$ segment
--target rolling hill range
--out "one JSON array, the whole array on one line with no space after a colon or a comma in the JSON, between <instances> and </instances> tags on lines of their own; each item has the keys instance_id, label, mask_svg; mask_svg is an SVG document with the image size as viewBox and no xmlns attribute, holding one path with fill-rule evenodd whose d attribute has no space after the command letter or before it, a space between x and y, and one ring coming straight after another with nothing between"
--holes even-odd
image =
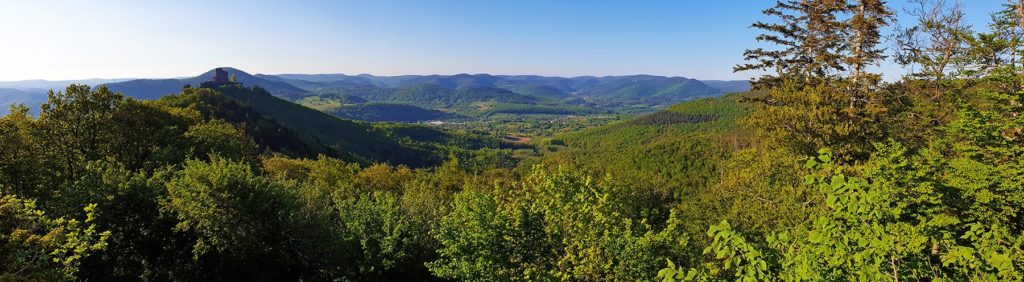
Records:
<instances>
[{"instance_id":1,"label":"rolling hill range","mask_svg":"<svg viewBox=\"0 0 1024 282\"><path fill-rule=\"evenodd\" d=\"M6 88L13 89L45 92L52 89L55 90L62 90L72 84L98 85L100 84L113 83L125 81L134 80L130 78L121 78L119 79L93 79L71 80L58 80L54 81L37 79L33 80L7 81L0 81L0 88Z\"/></svg>"},{"instance_id":2,"label":"rolling hill range","mask_svg":"<svg viewBox=\"0 0 1024 282\"><path fill-rule=\"evenodd\" d=\"M0 115L4 115L8 112L11 105L21 104L29 108L31 113L34 115L38 113L39 105L43 104L47 99L47 95L45 91L39 90L26 90L6 88L0 88Z\"/></svg>"},{"instance_id":3,"label":"rolling hill range","mask_svg":"<svg viewBox=\"0 0 1024 282\"><path fill-rule=\"evenodd\" d=\"M433 75L376 76L367 74L354 75L335 74L279 74L275 75L258 75L265 77L271 77L285 81L303 81L294 85L307 88L299 85L305 83L309 87L353 86L399 87L425 83L441 85L448 88L479 87L488 87L509 88L520 87L529 85L550 87L561 92L569 92L585 90L598 85L623 79L630 80L673 79L677 80L686 78L645 75L615 76L594 77L596 76L560 77L529 75L500 75L478 74ZM745 80L697 80L723 92L741 92L749 89L749 82Z\"/></svg>"},{"instance_id":4,"label":"rolling hill range","mask_svg":"<svg viewBox=\"0 0 1024 282\"><path fill-rule=\"evenodd\" d=\"M500 75L480 74L387 76L330 74L281 74L277 75L253 74L233 68L223 67L228 74L247 86L258 86L273 96L308 106L339 117L375 121L391 121L414 122L457 117L487 116L497 114L532 115L581 115L612 112L641 113L649 112L681 102L708 97L716 97L729 92L743 91L750 86L746 81L702 81L690 78L643 75L595 77L585 76L568 78L528 75ZM196 86L212 77L214 69L193 77L160 79L123 79L68 81L42 81L0 82L0 86L10 86L0 103L4 107L12 103L40 104L29 92L46 93L38 87L59 86L58 90L70 83L104 85L112 90L138 99L153 100L179 91L186 85Z\"/></svg>"},{"instance_id":5,"label":"rolling hill range","mask_svg":"<svg viewBox=\"0 0 1024 282\"><path fill-rule=\"evenodd\" d=\"M142 79L103 84L111 90L115 92L120 92L126 95L140 99L157 99L168 94L179 92L184 85L190 85L197 86L201 83L209 80L213 77L214 69L193 77L180 79ZM254 86L258 86L266 90L276 96L288 99L294 99L313 95L307 91L284 82L277 80L270 80L263 77L255 76L237 69L226 67L222 69L245 85Z\"/></svg>"},{"instance_id":6,"label":"rolling hill range","mask_svg":"<svg viewBox=\"0 0 1024 282\"><path fill-rule=\"evenodd\" d=\"M567 78L524 75L457 74L448 76L442 75L375 76L366 74L351 76L340 74L282 74L275 77L318 94L331 94L366 91L370 89L390 88L399 89L424 85L433 85L453 90L498 88L507 90L520 94L546 98L557 101L580 103L588 101L601 105L612 106L631 104L660 105L669 105L684 101L720 95L724 93L745 91L749 84L745 81L709 81L713 86L696 79L645 75L595 77L588 76Z\"/></svg>"},{"instance_id":7,"label":"rolling hill range","mask_svg":"<svg viewBox=\"0 0 1024 282\"><path fill-rule=\"evenodd\" d=\"M744 89L749 83L745 81L711 81L719 89L695 79L645 75L594 77L589 76L568 78L525 75L493 75L485 74L378 76L364 74L352 76L341 74L282 74L273 76L265 75L260 77L286 82L316 94L318 101L332 101L339 106L353 97L375 103L392 103L410 105L430 110L441 110L467 116L487 115L505 113L524 115L537 114L576 115L596 113L605 113L610 110L629 112L649 112L655 109L690 100L719 96L725 93ZM329 113L336 108L325 108ZM385 112L375 116L387 116Z\"/></svg>"},{"instance_id":8,"label":"rolling hill range","mask_svg":"<svg viewBox=\"0 0 1024 282\"><path fill-rule=\"evenodd\" d=\"M333 101L340 106L342 100L351 102L356 101L364 101L380 104L399 104L421 108L416 111L442 111L464 116L476 116L500 113L508 109L517 109L516 114L551 114L553 109L557 109L558 114L585 114L600 111L586 105L532 95L523 94L502 88L475 86L454 89L435 84L424 83L394 88L389 88L369 86L345 88L325 88L313 90L319 94L317 99L323 101ZM323 108L328 112L333 112L335 108ZM386 116L382 112L379 116Z\"/></svg>"}]
</instances>

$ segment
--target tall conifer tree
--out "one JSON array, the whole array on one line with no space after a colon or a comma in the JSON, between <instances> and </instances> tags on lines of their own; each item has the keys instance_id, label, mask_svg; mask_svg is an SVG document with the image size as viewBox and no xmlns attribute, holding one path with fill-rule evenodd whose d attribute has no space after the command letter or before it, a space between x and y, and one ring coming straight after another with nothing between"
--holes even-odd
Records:
<instances>
[{"instance_id":1,"label":"tall conifer tree","mask_svg":"<svg viewBox=\"0 0 1024 282\"><path fill-rule=\"evenodd\" d=\"M765 42L778 46L773 49L758 48L745 50L744 55L746 60L752 62L735 66L734 71L761 70L775 73L766 75L753 82L755 88L763 89L778 85L781 80L788 79L805 82L832 77L845 70L841 54L846 46L841 39L845 37L845 24L838 19L846 7L845 1L837 0L778 1L775 6L763 11L765 15L776 17L779 22L755 22L752 27L764 31L756 39L761 42Z\"/></svg>"}]
</instances>

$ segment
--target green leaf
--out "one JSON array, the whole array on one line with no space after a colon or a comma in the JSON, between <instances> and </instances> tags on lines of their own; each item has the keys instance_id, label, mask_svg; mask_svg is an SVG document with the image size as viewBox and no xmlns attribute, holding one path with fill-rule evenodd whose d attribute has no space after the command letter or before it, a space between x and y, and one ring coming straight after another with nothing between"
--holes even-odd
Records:
<instances>
[{"instance_id":1,"label":"green leaf","mask_svg":"<svg viewBox=\"0 0 1024 282\"><path fill-rule=\"evenodd\" d=\"M823 154L818 157L822 162L827 163L831 163L832 160L830 155L828 154Z\"/></svg>"},{"instance_id":2,"label":"green leaf","mask_svg":"<svg viewBox=\"0 0 1024 282\"><path fill-rule=\"evenodd\" d=\"M804 178L804 184L807 185L812 185L815 181L815 177L812 175L805 175Z\"/></svg>"},{"instance_id":3,"label":"green leaf","mask_svg":"<svg viewBox=\"0 0 1024 282\"><path fill-rule=\"evenodd\" d=\"M808 240L812 243L818 243L822 242L823 238L821 234L817 232L811 232L808 237Z\"/></svg>"}]
</instances>

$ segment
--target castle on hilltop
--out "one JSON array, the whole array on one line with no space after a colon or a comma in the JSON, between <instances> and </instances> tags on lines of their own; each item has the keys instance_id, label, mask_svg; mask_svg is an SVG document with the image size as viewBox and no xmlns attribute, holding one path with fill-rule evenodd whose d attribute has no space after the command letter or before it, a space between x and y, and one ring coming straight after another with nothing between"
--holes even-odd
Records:
<instances>
[{"instance_id":1,"label":"castle on hilltop","mask_svg":"<svg viewBox=\"0 0 1024 282\"><path fill-rule=\"evenodd\" d=\"M214 70L214 75L210 81L202 82L200 87L205 88L217 88L221 86L232 85L240 85L242 84L235 79L229 79L228 72L219 67Z\"/></svg>"}]
</instances>

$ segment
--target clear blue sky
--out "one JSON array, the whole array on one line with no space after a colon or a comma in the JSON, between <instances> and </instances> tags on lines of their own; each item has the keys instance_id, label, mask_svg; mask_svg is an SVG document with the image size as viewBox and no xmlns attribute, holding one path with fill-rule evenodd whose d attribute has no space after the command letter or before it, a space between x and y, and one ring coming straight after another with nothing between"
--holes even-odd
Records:
<instances>
[{"instance_id":1,"label":"clear blue sky","mask_svg":"<svg viewBox=\"0 0 1024 282\"><path fill-rule=\"evenodd\" d=\"M413 0L401 1L143 1L9 1L0 8L0 80L112 78L147 78L193 76L216 66L231 66L255 73L367 73L380 75L480 73L557 75L562 76L640 74L683 76L704 79L746 79L751 73L732 74L731 67L741 62L743 49L756 45L750 23L763 18L760 12L775 1L706 1L684 0L654 1L554 1L550 0L504 1ZM982 28L1002 0L968 0L963 2L971 24ZM889 1L899 7L904 1Z\"/></svg>"}]
</instances>

